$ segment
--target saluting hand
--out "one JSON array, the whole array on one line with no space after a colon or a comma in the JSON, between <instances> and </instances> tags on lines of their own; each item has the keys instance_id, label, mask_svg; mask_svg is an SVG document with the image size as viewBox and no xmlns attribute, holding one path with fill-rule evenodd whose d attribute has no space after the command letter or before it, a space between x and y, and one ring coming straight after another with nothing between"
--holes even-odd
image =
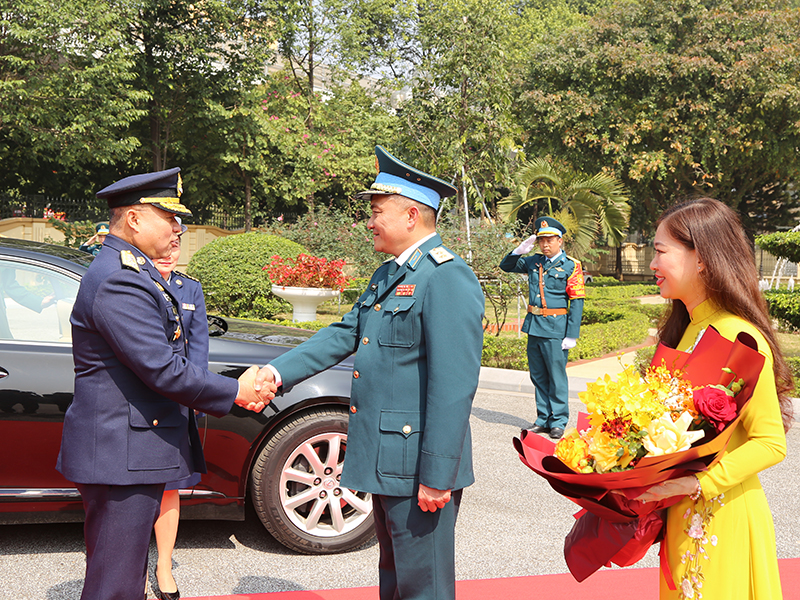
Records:
<instances>
[{"instance_id":1,"label":"saluting hand","mask_svg":"<svg viewBox=\"0 0 800 600\"><path fill-rule=\"evenodd\" d=\"M518 247L513 250L512 254L521 255L529 253L533 248L535 242L538 236L534 234L522 242Z\"/></svg>"},{"instance_id":2,"label":"saluting hand","mask_svg":"<svg viewBox=\"0 0 800 600\"><path fill-rule=\"evenodd\" d=\"M269 402L275 395L276 388L274 383L260 386L258 391L255 387L255 381L258 371L258 367L254 365L246 370L238 379L239 383L239 391L234 404L255 412L261 412Z\"/></svg>"}]
</instances>

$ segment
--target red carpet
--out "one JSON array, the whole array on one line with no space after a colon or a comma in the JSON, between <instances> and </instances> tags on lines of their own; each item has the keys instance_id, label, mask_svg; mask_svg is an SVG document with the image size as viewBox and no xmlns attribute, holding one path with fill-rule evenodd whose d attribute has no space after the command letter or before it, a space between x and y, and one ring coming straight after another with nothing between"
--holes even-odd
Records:
<instances>
[{"instance_id":1,"label":"red carpet","mask_svg":"<svg viewBox=\"0 0 800 600\"><path fill-rule=\"evenodd\" d=\"M630 569L601 570L582 583L578 583L568 574L461 581L457 582L457 600L493 600L499 598L510 600L529 598L545 598L551 600L655 600L658 595L658 569ZM252 594L215 597L215 600L378 600L378 587L366 587L331 590L280 592L264 594ZM786 599L796 598L796 590L800 589L800 558L779 560L783 592Z\"/></svg>"}]
</instances>

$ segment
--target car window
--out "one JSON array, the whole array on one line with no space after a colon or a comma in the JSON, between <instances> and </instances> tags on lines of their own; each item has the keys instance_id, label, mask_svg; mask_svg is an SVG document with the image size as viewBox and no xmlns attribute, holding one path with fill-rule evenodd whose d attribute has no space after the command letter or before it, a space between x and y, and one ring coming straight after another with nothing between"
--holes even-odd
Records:
<instances>
[{"instance_id":1,"label":"car window","mask_svg":"<svg viewBox=\"0 0 800 600\"><path fill-rule=\"evenodd\" d=\"M6 260L0 260L0 339L8 339L45 342L71 342L71 331L69 319L80 282L47 268Z\"/></svg>"}]
</instances>

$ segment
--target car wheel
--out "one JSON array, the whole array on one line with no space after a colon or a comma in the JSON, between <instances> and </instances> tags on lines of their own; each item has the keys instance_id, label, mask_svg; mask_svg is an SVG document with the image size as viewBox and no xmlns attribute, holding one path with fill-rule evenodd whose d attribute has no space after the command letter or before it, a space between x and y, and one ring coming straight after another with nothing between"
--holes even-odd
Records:
<instances>
[{"instance_id":1,"label":"car wheel","mask_svg":"<svg viewBox=\"0 0 800 600\"><path fill-rule=\"evenodd\" d=\"M591 284L593 281L593 276L589 275L585 275L584 278L585 283L587 283Z\"/></svg>"},{"instance_id":2,"label":"car wheel","mask_svg":"<svg viewBox=\"0 0 800 600\"><path fill-rule=\"evenodd\" d=\"M299 552L311 554L325 554L351 550L364 544L374 536L371 495L340 487L339 482L346 449L348 417L345 411L329 408L320 408L301 414L285 424L270 438L259 454L253 467L250 488L255 509L262 523L275 538L286 546Z\"/></svg>"}]
</instances>

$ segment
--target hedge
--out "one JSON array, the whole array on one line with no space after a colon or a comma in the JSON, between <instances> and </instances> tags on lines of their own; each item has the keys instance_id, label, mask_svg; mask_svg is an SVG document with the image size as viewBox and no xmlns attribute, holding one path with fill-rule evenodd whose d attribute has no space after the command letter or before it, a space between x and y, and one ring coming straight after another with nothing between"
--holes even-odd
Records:
<instances>
[{"instance_id":1,"label":"hedge","mask_svg":"<svg viewBox=\"0 0 800 600\"><path fill-rule=\"evenodd\" d=\"M576 347L569 351L569 361L597 358L625 348L640 344L646 340L651 323L649 317L642 312L626 311L623 318L603 323L582 325ZM527 336L523 335L519 338L500 338L486 335L483 341L482 366L528 371L526 350Z\"/></svg>"},{"instance_id":2,"label":"hedge","mask_svg":"<svg viewBox=\"0 0 800 600\"><path fill-rule=\"evenodd\" d=\"M764 296L768 304L770 315L778 319L785 321L796 329L800 328L800 293L791 292L783 290L768 290L764 292Z\"/></svg>"},{"instance_id":3,"label":"hedge","mask_svg":"<svg viewBox=\"0 0 800 600\"><path fill-rule=\"evenodd\" d=\"M298 244L280 237L259 232L250 232L216 239L199 250L192 258L188 266L187 273L202 283L208 311L223 314L231 317L265 319L291 309L290 305L272 294L270 281L263 267L274 256L295 257L305 249Z\"/></svg>"}]
</instances>

